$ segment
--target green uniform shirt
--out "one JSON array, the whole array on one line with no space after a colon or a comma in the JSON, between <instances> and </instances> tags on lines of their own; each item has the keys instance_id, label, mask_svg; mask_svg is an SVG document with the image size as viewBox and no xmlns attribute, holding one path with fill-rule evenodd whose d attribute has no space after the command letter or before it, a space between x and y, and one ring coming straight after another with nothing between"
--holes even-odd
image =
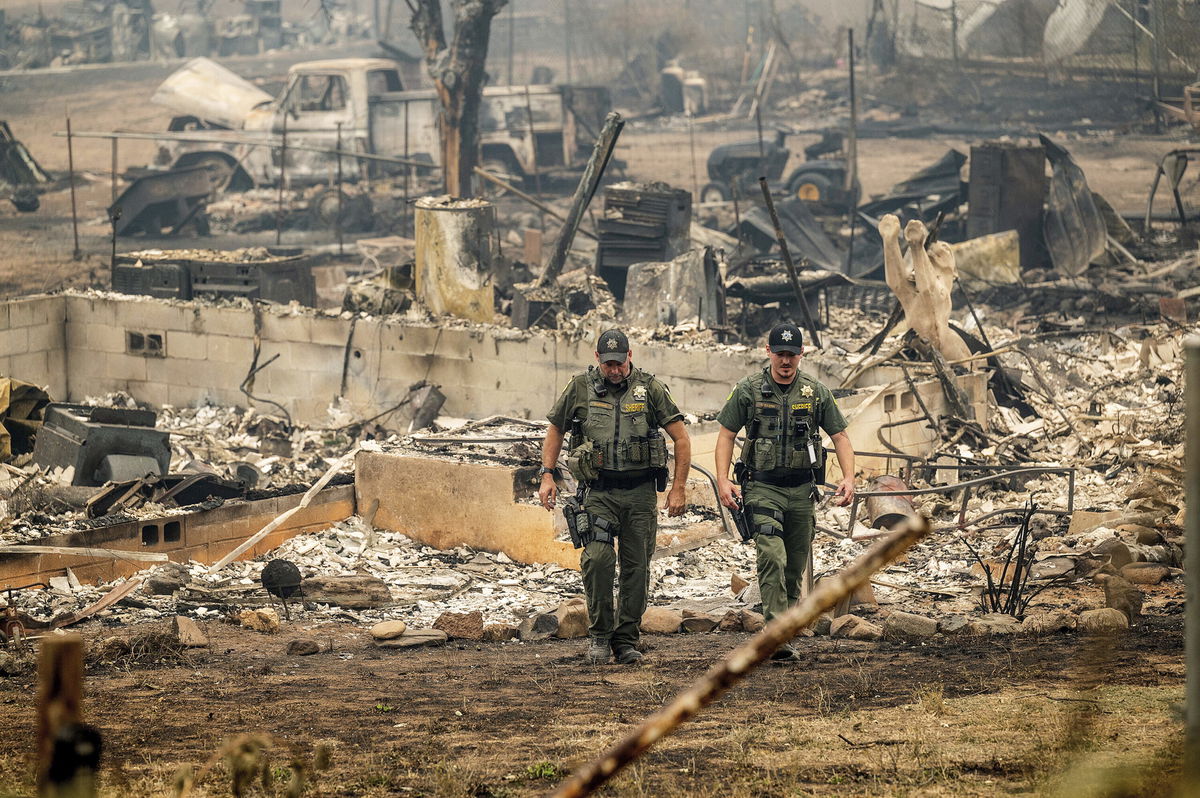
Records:
<instances>
[{"instance_id":1,"label":"green uniform shirt","mask_svg":"<svg viewBox=\"0 0 1200 798\"><path fill-rule=\"evenodd\" d=\"M847 429L848 423L840 411L830 390L818 381L807 375L797 372L796 377L781 398L796 405L811 404L811 414L821 428L830 436ZM721 426L736 433L742 430L752 420L755 404L761 394L760 389L751 383L761 375L755 374L740 380L731 392L717 418ZM768 369L764 379L778 393L778 387L772 380Z\"/></svg>"},{"instance_id":2,"label":"green uniform shirt","mask_svg":"<svg viewBox=\"0 0 1200 798\"><path fill-rule=\"evenodd\" d=\"M586 371L572 378L547 416L548 420L561 431L568 432L572 418L585 419L590 398L594 396L591 377ZM656 426L662 428L684 416L676 405L666 385L656 378L641 372L648 379L647 396L649 420ZM631 373L630 378L620 386L607 384L609 399L620 402L636 374Z\"/></svg>"}]
</instances>

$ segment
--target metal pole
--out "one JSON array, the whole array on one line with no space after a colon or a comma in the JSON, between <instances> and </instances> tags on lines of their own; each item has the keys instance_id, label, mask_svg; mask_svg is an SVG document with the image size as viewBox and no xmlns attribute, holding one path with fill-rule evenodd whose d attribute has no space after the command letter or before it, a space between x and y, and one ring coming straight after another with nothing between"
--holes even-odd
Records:
<instances>
[{"instance_id":1,"label":"metal pole","mask_svg":"<svg viewBox=\"0 0 1200 798\"><path fill-rule=\"evenodd\" d=\"M960 57L958 39L958 23L957 4L956 0L952 0L950 7L951 19L951 32L953 61L956 71L960 68Z\"/></svg>"},{"instance_id":2,"label":"metal pole","mask_svg":"<svg viewBox=\"0 0 1200 798\"><path fill-rule=\"evenodd\" d=\"M115 204L117 197L117 183L118 161L118 140L115 136L111 141L111 203Z\"/></svg>"},{"instance_id":3,"label":"metal pole","mask_svg":"<svg viewBox=\"0 0 1200 798\"><path fill-rule=\"evenodd\" d=\"M72 218L73 238L74 242L73 259L77 261L82 258L79 242L75 180L75 173L73 161L73 142L70 117L68 115L66 119L68 152L69 174Z\"/></svg>"},{"instance_id":4,"label":"metal pole","mask_svg":"<svg viewBox=\"0 0 1200 798\"><path fill-rule=\"evenodd\" d=\"M696 165L696 154L694 130L693 117L692 113L688 112L687 117L689 138L690 156L691 172L693 187L694 202L699 203L701 199L699 194L699 190Z\"/></svg>"},{"instance_id":5,"label":"metal pole","mask_svg":"<svg viewBox=\"0 0 1200 798\"><path fill-rule=\"evenodd\" d=\"M283 111L283 118L280 153L279 181L276 226L276 246L280 245L284 212L283 208L285 179L286 175L287 135L287 123L289 111L285 104Z\"/></svg>"},{"instance_id":6,"label":"metal pole","mask_svg":"<svg viewBox=\"0 0 1200 798\"><path fill-rule=\"evenodd\" d=\"M515 27L514 14L515 0L510 0L509 4L508 27L507 70L507 82L510 86L514 84L514 49Z\"/></svg>"},{"instance_id":7,"label":"metal pole","mask_svg":"<svg viewBox=\"0 0 1200 798\"><path fill-rule=\"evenodd\" d=\"M781 250L792 287L800 305L803 316L814 346L821 348L820 338L803 290L800 285L787 243L782 231L778 216L770 192L766 176L758 178L766 205L773 223L775 234Z\"/></svg>"},{"instance_id":8,"label":"metal pole","mask_svg":"<svg viewBox=\"0 0 1200 798\"><path fill-rule=\"evenodd\" d=\"M563 0L564 16L564 33L566 84L570 85L572 82L572 44L571 25L570 0Z\"/></svg>"},{"instance_id":9,"label":"metal pole","mask_svg":"<svg viewBox=\"0 0 1200 798\"><path fill-rule=\"evenodd\" d=\"M1185 387L1186 405L1186 469L1185 571L1186 577L1185 656L1186 686L1185 699L1186 723L1183 784L1200 784L1200 338L1193 336L1186 343Z\"/></svg>"},{"instance_id":10,"label":"metal pole","mask_svg":"<svg viewBox=\"0 0 1200 798\"><path fill-rule=\"evenodd\" d=\"M337 201L336 233L338 246L339 256L344 256L344 248L342 222L343 206L343 195L342 191L343 175L341 154L337 158L336 179ZM337 149L340 153L342 145L342 123L338 122L336 126Z\"/></svg>"},{"instance_id":11,"label":"metal pole","mask_svg":"<svg viewBox=\"0 0 1200 798\"><path fill-rule=\"evenodd\" d=\"M410 220L409 214L411 209L409 204L410 196L410 177L412 170L411 165L406 165L404 173L404 210L402 216L402 229L406 235L411 235ZM409 102L405 102L404 107L404 153L406 160L409 156Z\"/></svg>"}]
</instances>

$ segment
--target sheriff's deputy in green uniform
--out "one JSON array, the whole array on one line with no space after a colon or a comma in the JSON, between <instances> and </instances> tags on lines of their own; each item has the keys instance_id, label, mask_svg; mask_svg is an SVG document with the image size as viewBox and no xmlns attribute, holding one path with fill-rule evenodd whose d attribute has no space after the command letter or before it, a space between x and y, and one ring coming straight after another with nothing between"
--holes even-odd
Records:
<instances>
[{"instance_id":1,"label":"sheriff's deputy in green uniform","mask_svg":"<svg viewBox=\"0 0 1200 798\"><path fill-rule=\"evenodd\" d=\"M566 433L571 432L567 465L581 487L582 502L569 498L564 509L576 547L582 546L581 570L590 621L588 662L607 665L614 656L620 664L637 664L643 657L636 647L641 619L647 605L650 560L656 546L657 494L666 487L667 450L661 429L674 441L675 473L666 502L670 516L682 515L685 504L684 488L690 466L690 440L680 413L666 386L652 375L634 367L627 335L616 329L600 333L595 351L597 364L572 379L548 415L550 425L543 443L540 498L547 510L553 510L557 496L555 470ZM619 603L614 616L613 581L619 560Z\"/></svg>"},{"instance_id":2,"label":"sheriff's deputy in green uniform","mask_svg":"<svg viewBox=\"0 0 1200 798\"><path fill-rule=\"evenodd\" d=\"M810 553L814 532L814 498L819 484L824 481L824 452L819 431L823 429L831 438L842 476L835 495L838 505L850 504L855 492L853 447L844 429L848 426L828 388L797 370L802 354L802 332L790 322L773 327L768 337L769 366L737 383L718 416L720 427L714 456L720 500L732 509L741 496L757 550L757 573L765 619L769 621L798 600L802 575ZM745 429L745 443L735 471L740 488L728 478L736 434ZM785 644L773 657L782 660L797 658L796 650Z\"/></svg>"}]
</instances>

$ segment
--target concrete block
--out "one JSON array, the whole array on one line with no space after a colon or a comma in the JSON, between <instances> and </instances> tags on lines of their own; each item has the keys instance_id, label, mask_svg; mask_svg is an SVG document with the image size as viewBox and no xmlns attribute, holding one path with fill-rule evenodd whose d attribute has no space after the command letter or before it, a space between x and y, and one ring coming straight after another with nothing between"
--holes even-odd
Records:
<instances>
[{"instance_id":1,"label":"concrete block","mask_svg":"<svg viewBox=\"0 0 1200 798\"><path fill-rule=\"evenodd\" d=\"M231 364L236 364L248 371L253 355L253 342L251 338L212 334L209 333L207 343L207 356L209 361Z\"/></svg>"},{"instance_id":2,"label":"concrete block","mask_svg":"<svg viewBox=\"0 0 1200 798\"><path fill-rule=\"evenodd\" d=\"M7 302L0 303L0 332L9 329L10 325L10 317L9 306Z\"/></svg>"},{"instance_id":3,"label":"concrete block","mask_svg":"<svg viewBox=\"0 0 1200 798\"><path fill-rule=\"evenodd\" d=\"M427 356L434 352L436 342L438 354L444 354L449 351L462 348L460 337L458 331L441 328L425 327L405 327L392 323L386 323L385 330L385 346L392 347L398 352Z\"/></svg>"},{"instance_id":4,"label":"concrete block","mask_svg":"<svg viewBox=\"0 0 1200 798\"><path fill-rule=\"evenodd\" d=\"M69 323L91 323L110 327L114 325L116 316L115 309L117 302L109 298L86 296L66 296L65 311L65 317Z\"/></svg>"},{"instance_id":5,"label":"concrete block","mask_svg":"<svg viewBox=\"0 0 1200 798\"><path fill-rule=\"evenodd\" d=\"M164 333L169 330L190 331L192 324L192 314L189 307L152 301L133 301L123 303L115 308L114 326L130 329Z\"/></svg>"},{"instance_id":6,"label":"concrete block","mask_svg":"<svg viewBox=\"0 0 1200 798\"><path fill-rule=\"evenodd\" d=\"M48 385L53 379L55 375L50 372L48 352L44 350L37 352L29 352L12 356L12 376L19 380L41 386Z\"/></svg>"},{"instance_id":7,"label":"concrete block","mask_svg":"<svg viewBox=\"0 0 1200 798\"><path fill-rule=\"evenodd\" d=\"M196 407L210 403L217 403L211 392L205 389L191 386L167 384L168 404L177 407Z\"/></svg>"},{"instance_id":8,"label":"concrete block","mask_svg":"<svg viewBox=\"0 0 1200 798\"><path fill-rule=\"evenodd\" d=\"M11 377L11 357L5 354L0 354L0 377ZM1 353L5 350L0 350Z\"/></svg>"},{"instance_id":9,"label":"concrete block","mask_svg":"<svg viewBox=\"0 0 1200 798\"><path fill-rule=\"evenodd\" d=\"M265 341L304 343L311 343L311 331L312 327L310 317L301 315L278 315L271 313L263 313L262 336Z\"/></svg>"},{"instance_id":10,"label":"concrete block","mask_svg":"<svg viewBox=\"0 0 1200 798\"><path fill-rule=\"evenodd\" d=\"M248 339L253 335L254 327L252 311L235 308L222 308L201 306L197 323L206 332L211 335L239 337Z\"/></svg>"},{"instance_id":11,"label":"concrete block","mask_svg":"<svg viewBox=\"0 0 1200 798\"><path fill-rule=\"evenodd\" d=\"M307 398L314 402L327 404L335 399L340 394L341 380L340 374L325 372L310 372L309 377L309 394ZM379 402L386 406L386 402Z\"/></svg>"},{"instance_id":12,"label":"concrete block","mask_svg":"<svg viewBox=\"0 0 1200 798\"><path fill-rule=\"evenodd\" d=\"M351 322L339 317L322 317L312 317L310 327L310 341L315 344L319 344L342 347L346 344ZM356 328L356 340L358 334Z\"/></svg>"},{"instance_id":13,"label":"concrete block","mask_svg":"<svg viewBox=\"0 0 1200 798\"><path fill-rule=\"evenodd\" d=\"M47 352L49 378L46 384L48 392L53 400L60 401L70 399L67 380L67 352L64 348Z\"/></svg>"},{"instance_id":14,"label":"concrete block","mask_svg":"<svg viewBox=\"0 0 1200 798\"><path fill-rule=\"evenodd\" d=\"M345 353L343 348L327 345L320 345L309 343L288 343L279 346L283 355L275 365L282 365L288 368L318 373L337 373L340 378ZM355 358L352 351L350 360L361 359ZM267 346L264 342L264 351Z\"/></svg>"},{"instance_id":15,"label":"concrete block","mask_svg":"<svg viewBox=\"0 0 1200 798\"><path fill-rule=\"evenodd\" d=\"M2 352L7 356L14 356L28 351L29 333L28 328L21 327L0 330L0 352Z\"/></svg>"},{"instance_id":16,"label":"concrete block","mask_svg":"<svg viewBox=\"0 0 1200 798\"><path fill-rule=\"evenodd\" d=\"M167 333L166 342L166 354L169 359L180 358L195 360L205 360L207 356L207 335L172 330Z\"/></svg>"},{"instance_id":17,"label":"concrete block","mask_svg":"<svg viewBox=\"0 0 1200 798\"><path fill-rule=\"evenodd\" d=\"M310 389L309 373L297 369L277 367L278 363L271 366L259 373L256 379L256 395L263 396L284 404L286 400L292 400L308 398Z\"/></svg>"},{"instance_id":18,"label":"concrete block","mask_svg":"<svg viewBox=\"0 0 1200 798\"><path fill-rule=\"evenodd\" d=\"M110 354L106 356L107 366L104 376L110 379L123 382L130 381L147 381L147 361L151 359L138 355L116 354ZM153 360L160 360L158 357Z\"/></svg>"},{"instance_id":19,"label":"concrete block","mask_svg":"<svg viewBox=\"0 0 1200 798\"><path fill-rule=\"evenodd\" d=\"M9 303L10 319L10 324L12 328L37 326L49 323L50 319L49 311L52 303L58 298L42 297L32 297L13 300Z\"/></svg>"},{"instance_id":20,"label":"concrete block","mask_svg":"<svg viewBox=\"0 0 1200 798\"><path fill-rule=\"evenodd\" d=\"M164 405L169 403L169 393L167 385L161 382L153 381L128 381L125 388L137 401L146 403L155 408L160 408Z\"/></svg>"},{"instance_id":21,"label":"concrete block","mask_svg":"<svg viewBox=\"0 0 1200 798\"><path fill-rule=\"evenodd\" d=\"M63 325L43 324L28 329L28 351L47 351L65 348L65 333Z\"/></svg>"},{"instance_id":22,"label":"concrete block","mask_svg":"<svg viewBox=\"0 0 1200 798\"><path fill-rule=\"evenodd\" d=\"M463 545L503 553L523 563L553 562L568 568L579 568L579 555L568 542L557 541L552 516L536 505L515 503L513 492L513 468L477 463L460 463L395 453L360 452L356 458L356 505L368 508L376 498L380 502L375 521L377 527L398 531L441 549ZM464 483L472 486L470 491L459 490ZM451 494L457 498L452 503L444 500Z\"/></svg>"}]
</instances>

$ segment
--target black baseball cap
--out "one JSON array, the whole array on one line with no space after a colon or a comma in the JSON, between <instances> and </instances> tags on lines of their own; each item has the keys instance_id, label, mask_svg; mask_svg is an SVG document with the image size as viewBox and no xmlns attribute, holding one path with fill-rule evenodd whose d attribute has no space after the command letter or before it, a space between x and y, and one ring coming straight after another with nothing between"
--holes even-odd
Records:
<instances>
[{"instance_id":1,"label":"black baseball cap","mask_svg":"<svg viewBox=\"0 0 1200 798\"><path fill-rule=\"evenodd\" d=\"M777 325L769 332L768 345L772 352L787 352L795 354L802 353L803 344L802 333L796 325L789 323L782 323Z\"/></svg>"},{"instance_id":2,"label":"black baseball cap","mask_svg":"<svg viewBox=\"0 0 1200 798\"><path fill-rule=\"evenodd\" d=\"M613 329L603 331L597 339L596 348L600 362L624 362L627 358L630 348L628 338L621 330Z\"/></svg>"}]
</instances>

